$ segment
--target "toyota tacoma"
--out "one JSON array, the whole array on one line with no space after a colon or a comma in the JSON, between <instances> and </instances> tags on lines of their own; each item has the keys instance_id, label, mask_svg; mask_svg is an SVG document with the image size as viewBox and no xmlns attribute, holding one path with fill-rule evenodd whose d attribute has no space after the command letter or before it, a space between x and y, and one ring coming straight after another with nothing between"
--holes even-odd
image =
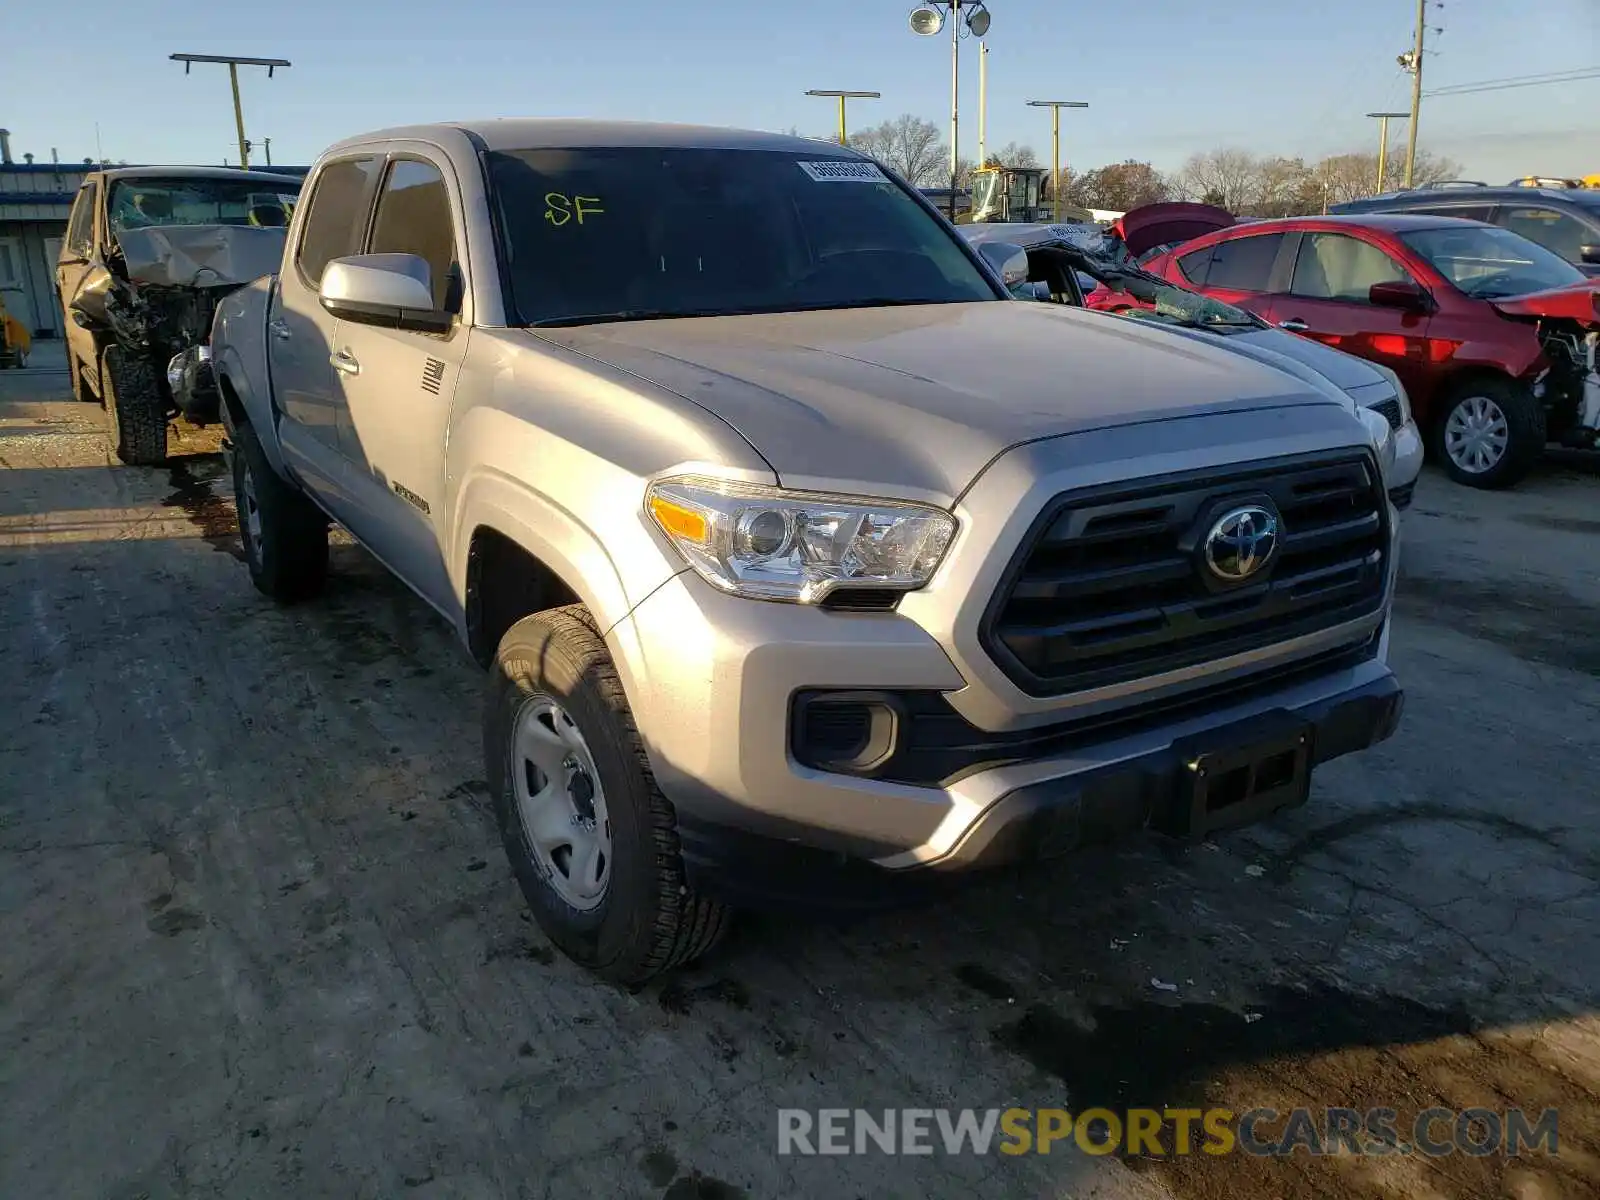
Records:
<instances>
[{"instance_id":1,"label":"toyota tacoma","mask_svg":"<svg viewBox=\"0 0 1600 1200\"><path fill-rule=\"evenodd\" d=\"M794 137L664 125L509 119L386 130L336 144L313 165L277 273L240 287L219 304L211 341L247 562L256 587L281 602L310 598L326 581L329 522L339 522L448 622L488 674L482 735L493 802L509 862L542 928L568 955L610 980L634 984L705 952L738 906L853 907L918 893L922 885L1145 830L1193 840L1305 802L1315 766L1390 736L1403 696L1386 663L1397 534L1376 437L1344 397L1212 339L1011 298L1026 256L972 247L907 183L853 150Z\"/></svg>"}]
</instances>

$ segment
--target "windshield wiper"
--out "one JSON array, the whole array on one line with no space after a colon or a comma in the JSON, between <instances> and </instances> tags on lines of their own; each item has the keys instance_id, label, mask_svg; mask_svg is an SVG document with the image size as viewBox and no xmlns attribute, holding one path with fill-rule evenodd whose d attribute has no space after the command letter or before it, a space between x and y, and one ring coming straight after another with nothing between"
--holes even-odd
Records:
<instances>
[{"instance_id":1,"label":"windshield wiper","mask_svg":"<svg viewBox=\"0 0 1600 1200\"><path fill-rule=\"evenodd\" d=\"M530 323L533 328L551 328L592 324L652 320L718 315L722 315L720 310L625 309L615 311L546 318Z\"/></svg>"}]
</instances>

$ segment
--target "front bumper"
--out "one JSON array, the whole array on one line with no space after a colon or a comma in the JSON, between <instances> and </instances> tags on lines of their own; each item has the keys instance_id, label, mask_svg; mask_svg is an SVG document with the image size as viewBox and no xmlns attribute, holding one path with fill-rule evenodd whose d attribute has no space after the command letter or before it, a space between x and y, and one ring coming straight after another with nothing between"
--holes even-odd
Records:
<instances>
[{"instance_id":1,"label":"front bumper","mask_svg":"<svg viewBox=\"0 0 1600 1200\"><path fill-rule=\"evenodd\" d=\"M1404 510L1410 506L1423 463L1424 455L1423 439L1413 420L1407 420L1394 434L1395 458L1387 477L1386 482L1391 502L1397 510Z\"/></svg>"},{"instance_id":2,"label":"front bumper","mask_svg":"<svg viewBox=\"0 0 1600 1200\"><path fill-rule=\"evenodd\" d=\"M1386 664L1387 631L1351 630L1346 646L1317 650L1312 666L1221 682L1198 703L1096 723L1081 736L1067 735L1046 753L981 766L928 786L812 769L795 760L790 741L793 697L814 688L958 692L964 682L939 644L916 624L897 614L850 614L731 598L685 572L657 591L608 634L659 783L678 811L684 856L697 885L751 903L768 893L788 903L816 902L820 877L791 895L781 890L781 861L800 859L808 872L843 863L867 885L889 876L923 876L1011 862L1045 849L1055 852L1143 828L1170 829L1183 753L1245 722L1272 723L1287 714L1311 726L1313 765L1388 738L1400 716L1401 692ZM833 882L827 900L843 903L859 889Z\"/></svg>"}]
</instances>

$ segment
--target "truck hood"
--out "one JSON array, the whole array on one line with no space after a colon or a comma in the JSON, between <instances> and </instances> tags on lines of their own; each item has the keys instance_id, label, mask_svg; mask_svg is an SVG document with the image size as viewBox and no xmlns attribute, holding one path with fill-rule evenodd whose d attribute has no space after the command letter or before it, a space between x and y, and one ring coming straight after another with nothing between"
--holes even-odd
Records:
<instances>
[{"instance_id":1,"label":"truck hood","mask_svg":"<svg viewBox=\"0 0 1600 1200\"><path fill-rule=\"evenodd\" d=\"M1492 306L1504 315L1516 317L1551 318L1566 318L1575 320L1589 328L1600 328L1600 278L1593 281L1511 297L1488 301Z\"/></svg>"},{"instance_id":2,"label":"truck hood","mask_svg":"<svg viewBox=\"0 0 1600 1200\"><path fill-rule=\"evenodd\" d=\"M237 286L278 270L281 264L287 235L285 228L217 225L174 225L126 229L117 235L129 281L169 287Z\"/></svg>"},{"instance_id":3,"label":"truck hood","mask_svg":"<svg viewBox=\"0 0 1600 1200\"><path fill-rule=\"evenodd\" d=\"M697 403L739 431L790 487L832 487L915 496L948 505L998 454L1019 443L1075 432L1221 412L1343 402L1267 363L1229 349L1225 338L1181 338L1159 328L1056 305L1001 301L634 322L529 331L534 336L621 369Z\"/></svg>"}]
</instances>

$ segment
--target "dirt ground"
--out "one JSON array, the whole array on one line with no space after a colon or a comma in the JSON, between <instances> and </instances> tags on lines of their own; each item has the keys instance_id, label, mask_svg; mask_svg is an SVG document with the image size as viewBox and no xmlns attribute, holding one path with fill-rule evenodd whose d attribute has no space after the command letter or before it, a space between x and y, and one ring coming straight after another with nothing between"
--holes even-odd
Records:
<instances>
[{"instance_id":1,"label":"dirt ground","mask_svg":"<svg viewBox=\"0 0 1600 1200\"><path fill-rule=\"evenodd\" d=\"M1553 463L1513 494L1474 494L1429 473L1408 516L1392 659L1409 696L1402 732L1379 749L1323 768L1307 808L1195 851L1142 842L986 884L929 908L835 925L751 919L703 966L632 995L596 983L555 954L529 920L486 812L478 729L481 677L437 619L354 545L339 544L328 596L296 610L278 610L249 588L215 435L187 433L163 470L110 465L97 407L70 403L62 371L0 372L0 1197L322 1197L1105 1198L1495 1197L1570 1200L1600 1192L1600 471L1579 459ZM777 1109L1012 1106L1155 1106L1559 1109L1559 1156L1100 1158L1059 1145L1050 1156L779 1157Z\"/></svg>"}]
</instances>

